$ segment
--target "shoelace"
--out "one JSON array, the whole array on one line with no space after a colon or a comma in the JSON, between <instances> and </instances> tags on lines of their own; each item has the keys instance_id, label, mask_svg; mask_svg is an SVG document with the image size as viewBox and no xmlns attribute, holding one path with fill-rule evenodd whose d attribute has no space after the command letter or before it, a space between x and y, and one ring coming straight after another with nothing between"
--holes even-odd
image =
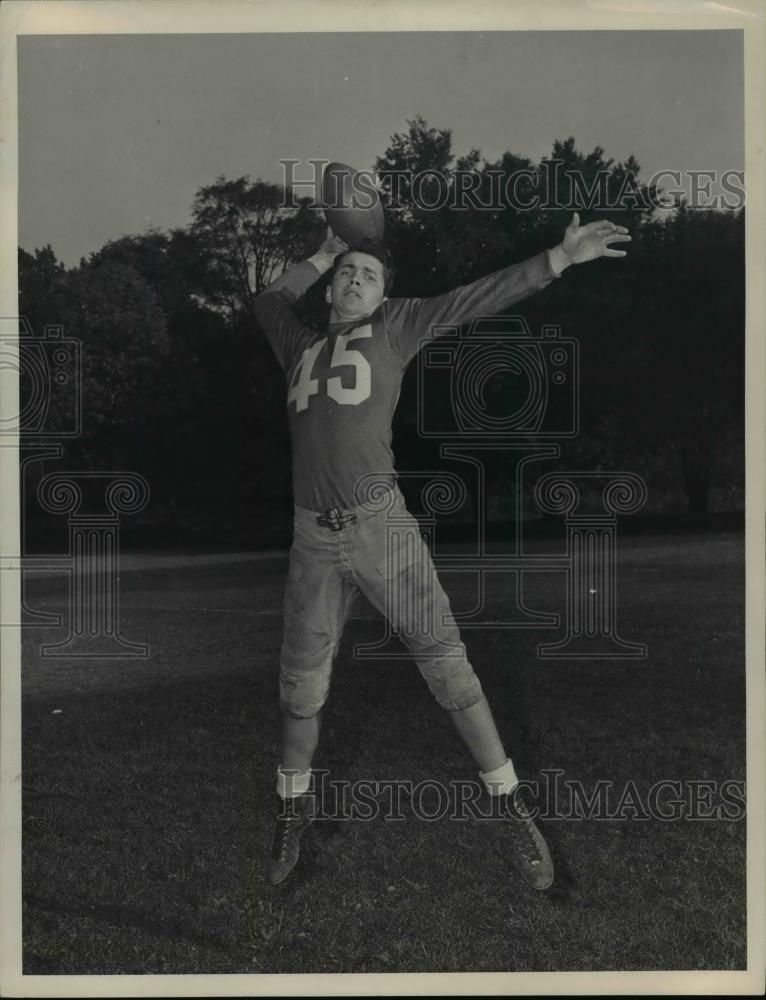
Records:
<instances>
[{"instance_id":1,"label":"shoelace","mask_svg":"<svg viewBox=\"0 0 766 1000\"><path fill-rule=\"evenodd\" d=\"M513 799L520 819L511 819L513 834L518 833L520 828L525 832L527 838L514 837L515 842L525 860L532 866L539 866L542 862L542 857L529 814L523 802L517 799Z\"/></svg>"},{"instance_id":2,"label":"shoelace","mask_svg":"<svg viewBox=\"0 0 766 1000\"><path fill-rule=\"evenodd\" d=\"M285 819L279 819L277 830L278 839L277 860L281 862L285 860L287 855L289 840L289 827L290 823L299 821L297 817L293 817Z\"/></svg>"},{"instance_id":3,"label":"shoelace","mask_svg":"<svg viewBox=\"0 0 766 1000\"><path fill-rule=\"evenodd\" d=\"M519 845L520 850L527 861L533 866L541 864L542 860L535 836L527 821L523 821L523 827L525 832L528 836L528 840Z\"/></svg>"}]
</instances>

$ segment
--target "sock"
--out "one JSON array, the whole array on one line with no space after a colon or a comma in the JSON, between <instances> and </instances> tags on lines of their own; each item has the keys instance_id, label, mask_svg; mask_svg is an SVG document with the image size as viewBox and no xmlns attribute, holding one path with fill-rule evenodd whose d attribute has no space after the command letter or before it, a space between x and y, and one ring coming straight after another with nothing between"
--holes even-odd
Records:
<instances>
[{"instance_id":1,"label":"sock","mask_svg":"<svg viewBox=\"0 0 766 1000\"><path fill-rule=\"evenodd\" d=\"M303 772L292 770L283 771L281 765L277 767L277 793L281 799L292 798L304 794L309 790L311 779L311 768Z\"/></svg>"},{"instance_id":2,"label":"sock","mask_svg":"<svg viewBox=\"0 0 766 1000\"><path fill-rule=\"evenodd\" d=\"M480 776L484 782L490 794L494 796L505 794L509 794L519 782L512 763L508 758L505 763L499 767L489 772L479 772Z\"/></svg>"}]
</instances>

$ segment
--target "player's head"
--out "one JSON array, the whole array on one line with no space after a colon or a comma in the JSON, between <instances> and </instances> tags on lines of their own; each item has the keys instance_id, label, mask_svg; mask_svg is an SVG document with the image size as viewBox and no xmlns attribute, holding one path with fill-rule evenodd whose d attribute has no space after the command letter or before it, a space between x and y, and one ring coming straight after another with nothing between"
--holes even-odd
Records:
<instances>
[{"instance_id":1,"label":"player's head","mask_svg":"<svg viewBox=\"0 0 766 1000\"><path fill-rule=\"evenodd\" d=\"M331 275L331 281L326 290L326 301L332 305L333 311L339 319L353 319L371 314L382 302L393 284L394 272L390 255L383 243L366 237L336 257Z\"/></svg>"}]
</instances>

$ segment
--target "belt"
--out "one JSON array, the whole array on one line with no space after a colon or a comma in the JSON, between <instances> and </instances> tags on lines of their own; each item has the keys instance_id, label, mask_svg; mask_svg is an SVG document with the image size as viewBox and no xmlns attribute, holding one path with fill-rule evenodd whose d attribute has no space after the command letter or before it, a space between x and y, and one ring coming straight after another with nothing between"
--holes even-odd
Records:
<instances>
[{"instance_id":1,"label":"belt","mask_svg":"<svg viewBox=\"0 0 766 1000\"><path fill-rule=\"evenodd\" d=\"M356 514L349 512L344 514L336 507L326 509L324 513L316 516L316 521L320 526L327 527L333 531L338 531L343 530L346 525L357 520Z\"/></svg>"},{"instance_id":2,"label":"belt","mask_svg":"<svg viewBox=\"0 0 766 1000\"><path fill-rule=\"evenodd\" d=\"M385 512L386 504L381 502L386 498L379 494L375 499L349 509L345 509L334 506L321 512L295 505L295 514L304 524L315 523L332 531L340 531L356 521L362 521L369 517L378 516ZM389 487L392 495L389 506L395 503L398 495L398 488L395 483Z\"/></svg>"}]
</instances>

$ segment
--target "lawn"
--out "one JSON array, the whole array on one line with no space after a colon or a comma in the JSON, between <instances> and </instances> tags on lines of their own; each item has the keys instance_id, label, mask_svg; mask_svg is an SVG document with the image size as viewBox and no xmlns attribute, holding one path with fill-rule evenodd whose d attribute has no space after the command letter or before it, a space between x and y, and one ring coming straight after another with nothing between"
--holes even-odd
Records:
<instances>
[{"instance_id":1,"label":"lawn","mask_svg":"<svg viewBox=\"0 0 766 1000\"><path fill-rule=\"evenodd\" d=\"M475 821L423 821L405 807L405 821L318 821L306 832L300 865L281 888L269 888L261 877L272 831L278 739L276 685L285 556L226 564L141 560L121 573L123 635L152 647L149 660L42 660L38 646L61 638L64 630L27 628L23 648L23 864L25 973L166 973L393 972L743 969L745 954L745 824L743 820L552 819L543 824L558 869L554 889L541 895L526 888L509 864L503 824ZM551 768L591 789L602 778L646 792L658 780L744 781L744 535L659 535L620 538L618 601L621 638L648 644L647 660L539 660L536 646L560 637L555 630L472 630L463 634L520 775L530 780ZM341 647L316 764L338 779L476 780L475 769L411 661L354 661L353 645L380 638L383 620L361 599ZM561 574L528 573L524 602L543 611L564 609ZM37 579L30 573L26 601L37 611L64 611L63 576ZM456 611L471 603L470 583L454 573L443 577ZM500 581L489 599L501 608L504 598Z\"/></svg>"}]
</instances>

